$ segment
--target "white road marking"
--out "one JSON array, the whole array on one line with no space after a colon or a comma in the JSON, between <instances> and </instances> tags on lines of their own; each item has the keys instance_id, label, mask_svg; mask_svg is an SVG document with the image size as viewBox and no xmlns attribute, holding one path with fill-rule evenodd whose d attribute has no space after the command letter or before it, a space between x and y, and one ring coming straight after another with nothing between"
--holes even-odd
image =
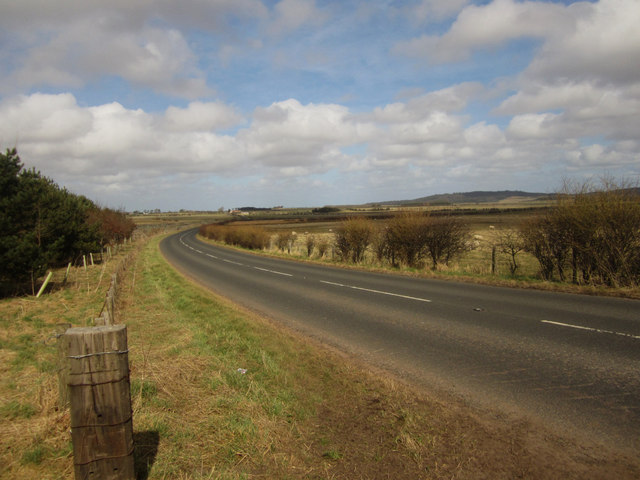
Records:
<instances>
[{"instance_id":1,"label":"white road marking","mask_svg":"<svg viewBox=\"0 0 640 480\"><path fill-rule=\"evenodd\" d=\"M430 303L432 300L427 299L409 296L388 292L371 289L348 285L333 282L325 281L319 281L325 284L342 287L348 288L380 294L413 300Z\"/></svg>"},{"instance_id":2,"label":"white road marking","mask_svg":"<svg viewBox=\"0 0 640 480\"><path fill-rule=\"evenodd\" d=\"M211 258L217 259L219 258L214 255L208 254L204 254L207 256Z\"/></svg>"},{"instance_id":3,"label":"white road marking","mask_svg":"<svg viewBox=\"0 0 640 480\"><path fill-rule=\"evenodd\" d=\"M270 273L286 276L290 277L294 276L292 274L271 270L254 266L253 268L258 270Z\"/></svg>"},{"instance_id":4,"label":"white road marking","mask_svg":"<svg viewBox=\"0 0 640 480\"><path fill-rule=\"evenodd\" d=\"M615 335L627 337L640 340L640 336L630 334L626 333L612 331L595 328L569 324L558 322L546 320L541 320L541 323L553 324L554 325L572 328L590 331L598 333L612 334Z\"/></svg>"},{"instance_id":5,"label":"white road marking","mask_svg":"<svg viewBox=\"0 0 640 480\"><path fill-rule=\"evenodd\" d=\"M222 259L222 261L228 263L241 266L244 266L244 264L233 261L226 259Z\"/></svg>"}]
</instances>

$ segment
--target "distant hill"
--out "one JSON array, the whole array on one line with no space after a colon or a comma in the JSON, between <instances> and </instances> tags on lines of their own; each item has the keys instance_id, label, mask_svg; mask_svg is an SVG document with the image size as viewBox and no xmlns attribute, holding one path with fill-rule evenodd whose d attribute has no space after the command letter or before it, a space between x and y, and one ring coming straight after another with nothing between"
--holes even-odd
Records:
<instances>
[{"instance_id":1,"label":"distant hill","mask_svg":"<svg viewBox=\"0 0 640 480\"><path fill-rule=\"evenodd\" d=\"M460 193L442 194L433 195L409 200L398 200L372 203L371 205L422 205L426 204L435 205L445 205L467 203L495 203L508 200L511 201L529 201L538 199L545 200L552 196L549 194L507 190L503 191L477 191Z\"/></svg>"}]
</instances>

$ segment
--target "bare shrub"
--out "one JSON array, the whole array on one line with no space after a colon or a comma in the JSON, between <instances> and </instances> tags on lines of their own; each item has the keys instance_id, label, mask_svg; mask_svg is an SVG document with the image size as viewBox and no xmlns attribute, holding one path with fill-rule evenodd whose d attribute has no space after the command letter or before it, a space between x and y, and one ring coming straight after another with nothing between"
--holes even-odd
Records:
<instances>
[{"instance_id":1,"label":"bare shrub","mask_svg":"<svg viewBox=\"0 0 640 480\"><path fill-rule=\"evenodd\" d=\"M217 224L210 224L208 225L202 225L199 230L199 234L204 237L212 240L224 242L225 234L224 235L225 227Z\"/></svg>"},{"instance_id":2,"label":"bare shrub","mask_svg":"<svg viewBox=\"0 0 640 480\"><path fill-rule=\"evenodd\" d=\"M279 250L283 252L286 250L290 255L292 247L295 243L296 238L296 234L291 231L283 231L278 233L276 237L276 245Z\"/></svg>"},{"instance_id":3,"label":"bare shrub","mask_svg":"<svg viewBox=\"0 0 640 480\"><path fill-rule=\"evenodd\" d=\"M469 239L469 228L462 220L451 216L444 217L433 217L429 223L429 227L426 231L426 249L432 262L432 268L436 269L438 265L443 263L447 266L451 260L466 250Z\"/></svg>"},{"instance_id":4,"label":"bare shrub","mask_svg":"<svg viewBox=\"0 0 640 480\"><path fill-rule=\"evenodd\" d=\"M519 267L517 255L524 250L525 244L520 231L508 229L510 230L504 230L497 232L495 244L499 252L508 256L510 274L515 275Z\"/></svg>"},{"instance_id":5,"label":"bare shrub","mask_svg":"<svg viewBox=\"0 0 640 480\"><path fill-rule=\"evenodd\" d=\"M410 267L418 266L427 253L427 240L432 223L431 219L427 214L412 212L404 212L397 215L389 221L384 232L384 239L383 248L380 253L394 266L402 263Z\"/></svg>"},{"instance_id":6,"label":"bare shrub","mask_svg":"<svg viewBox=\"0 0 640 480\"><path fill-rule=\"evenodd\" d=\"M544 215L525 221L520 228L520 233L524 240L525 250L535 257L540 265L540 276L545 280L551 280L553 277L553 272L555 268L555 261L551 246L553 236L554 224L549 215Z\"/></svg>"},{"instance_id":7,"label":"bare shrub","mask_svg":"<svg viewBox=\"0 0 640 480\"><path fill-rule=\"evenodd\" d=\"M318 240L317 245L318 257L323 258L326 254L329 248L329 242L327 238L322 237Z\"/></svg>"},{"instance_id":8,"label":"bare shrub","mask_svg":"<svg viewBox=\"0 0 640 480\"><path fill-rule=\"evenodd\" d=\"M228 244L250 249L257 250L265 249L268 245L270 237L267 231L259 227L245 226L232 226L213 224L201 226L199 232L203 237Z\"/></svg>"},{"instance_id":9,"label":"bare shrub","mask_svg":"<svg viewBox=\"0 0 640 480\"><path fill-rule=\"evenodd\" d=\"M551 279L555 270L561 282L566 279L565 269L571 268L573 283L602 284L614 287L625 286L637 286L640 282L640 191L636 185L625 181L619 182L605 177L596 188L589 182L579 185L573 185L567 182L558 196L557 204L549 213L525 224L521 230L526 242L526 247L539 261L543 278Z\"/></svg>"},{"instance_id":10,"label":"bare shrub","mask_svg":"<svg viewBox=\"0 0 640 480\"><path fill-rule=\"evenodd\" d=\"M360 263L364 258L365 253L373 238L375 227L373 221L369 219L361 217L353 217L343 221L337 229L335 239L335 243L336 249L343 261L350 261L354 263Z\"/></svg>"},{"instance_id":11,"label":"bare shrub","mask_svg":"<svg viewBox=\"0 0 640 480\"><path fill-rule=\"evenodd\" d=\"M316 243L316 239L314 235L307 235L305 243L306 248L308 257L311 257Z\"/></svg>"},{"instance_id":12,"label":"bare shrub","mask_svg":"<svg viewBox=\"0 0 640 480\"><path fill-rule=\"evenodd\" d=\"M377 261L382 262L388 257L387 238L387 225L382 226L377 228L374 232L371 243L371 248L374 254Z\"/></svg>"}]
</instances>

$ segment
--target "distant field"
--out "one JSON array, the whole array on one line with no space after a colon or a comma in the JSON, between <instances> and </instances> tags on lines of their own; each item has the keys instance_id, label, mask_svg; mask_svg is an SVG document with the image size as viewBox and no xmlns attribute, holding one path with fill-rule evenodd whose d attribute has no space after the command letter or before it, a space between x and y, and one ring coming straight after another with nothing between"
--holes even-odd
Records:
<instances>
[{"instance_id":1,"label":"distant field","mask_svg":"<svg viewBox=\"0 0 640 480\"><path fill-rule=\"evenodd\" d=\"M239 222L250 222L278 229L280 224L314 224L308 227L314 230L328 229L342 218L357 215L380 217L390 216L399 211L408 210L430 211L436 214L451 213L463 215L474 224L485 225L506 223L508 224L517 223L518 217L531 215L535 211L552 205L552 201L533 200L528 197L517 197L513 196L497 202L399 206L395 205L355 206L340 206L338 212L325 214L313 213L314 208L287 208L267 210L260 210L234 215L227 212L194 212L188 211L141 214L129 215L141 228L160 227L183 227L224 221Z\"/></svg>"}]
</instances>

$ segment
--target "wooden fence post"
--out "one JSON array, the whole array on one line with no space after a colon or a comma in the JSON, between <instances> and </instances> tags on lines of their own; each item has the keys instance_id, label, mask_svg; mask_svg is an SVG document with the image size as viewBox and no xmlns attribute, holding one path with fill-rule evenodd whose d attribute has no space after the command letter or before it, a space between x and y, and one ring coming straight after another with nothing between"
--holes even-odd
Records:
<instances>
[{"instance_id":1,"label":"wooden fence post","mask_svg":"<svg viewBox=\"0 0 640 480\"><path fill-rule=\"evenodd\" d=\"M58 364L59 394L59 405L61 410L67 409L69 406L69 366L68 351L69 345L68 341L63 334L58 337L57 349L58 347Z\"/></svg>"},{"instance_id":2,"label":"wooden fence post","mask_svg":"<svg viewBox=\"0 0 640 480\"><path fill-rule=\"evenodd\" d=\"M494 275L496 271L496 245L492 246L491 266L491 274Z\"/></svg>"},{"instance_id":3,"label":"wooden fence post","mask_svg":"<svg viewBox=\"0 0 640 480\"><path fill-rule=\"evenodd\" d=\"M68 381L71 410L71 425L74 454L75 480L134 480L133 435L126 326L121 324L108 326L71 328L66 331L63 339L68 345Z\"/></svg>"}]
</instances>

